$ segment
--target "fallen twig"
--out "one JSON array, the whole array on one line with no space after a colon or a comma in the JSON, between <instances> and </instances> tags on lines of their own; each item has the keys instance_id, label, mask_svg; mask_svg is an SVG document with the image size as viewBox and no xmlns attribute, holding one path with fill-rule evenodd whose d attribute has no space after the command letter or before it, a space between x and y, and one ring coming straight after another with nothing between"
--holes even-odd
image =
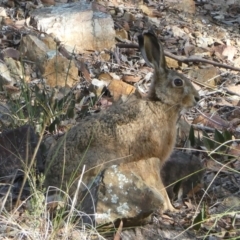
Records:
<instances>
[{"instance_id":1,"label":"fallen twig","mask_svg":"<svg viewBox=\"0 0 240 240\"><path fill-rule=\"evenodd\" d=\"M220 63L218 63L214 61L209 60L199 57L192 57L186 58L181 56L177 56L167 51L164 51L165 55L169 57L184 63L195 62L201 62L206 63L223 68L229 69L237 71L240 71L240 68L235 67Z\"/></svg>"},{"instance_id":2,"label":"fallen twig","mask_svg":"<svg viewBox=\"0 0 240 240\"><path fill-rule=\"evenodd\" d=\"M191 56L188 58L180 56L177 56L167 51L164 51L164 54L167 56L180 62L186 63L193 62L199 62L206 63L219 67L236 71L240 71L240 68L235 67L220 63L218 63L214 61L209 60L199 57L191 57ZM117 43L116 46L120 48L139 48L138 44L130 43Z\"/></svg>"},{"instance_id":3,"label":"fallen twig","mask_svg":"<svg viewBox=\"0 0 240 240\"><path fill-rule=\"evenodd\" d=\"M192 124L193 128L197 130L202 130L200 131L204 130L203 131L213 132L216 130L213 128L209 127L197 124Z\"/></svg>"}]
</instances>

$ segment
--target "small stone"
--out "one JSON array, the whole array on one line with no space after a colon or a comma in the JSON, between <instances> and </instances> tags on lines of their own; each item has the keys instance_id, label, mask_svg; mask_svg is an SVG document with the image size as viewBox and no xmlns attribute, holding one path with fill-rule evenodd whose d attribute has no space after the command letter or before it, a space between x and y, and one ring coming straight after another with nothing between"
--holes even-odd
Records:
<instances>
[{"instance_id":1,"label":"small stone","mask_svg":"<svg viewBox=\"0 0 240 240\"><path fill-rule=\"evenodd\" d=\"M3 85L8 84L13 84L13 79L11 77L10 73L6 64L2 62L0 62L0 87L1 89Z\"/></svg>"}]
</instances>

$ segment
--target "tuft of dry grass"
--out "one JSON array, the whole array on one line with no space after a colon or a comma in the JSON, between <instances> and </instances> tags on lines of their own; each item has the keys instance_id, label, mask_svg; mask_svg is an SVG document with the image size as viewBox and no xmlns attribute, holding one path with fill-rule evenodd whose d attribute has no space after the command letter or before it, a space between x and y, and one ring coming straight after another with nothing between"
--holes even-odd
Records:
<instances>
[{"instance_id":1,"label":"tuft of dry grass","mask_svg":"<svg viewBox=\"0 0 240 240\"><path fill-rule=\"evenodd\" d=\"M3 208L2 213L0 216L0 239L8 239L45 240L58 239L62 240L69 239L81 239L86 240L91 239L94 237L98 239L104 239L98 232L94 226L86 225L81 221L81 217L87 215L75 208L76 200L75 195L72 201L68 195L59 189L53 189L64 195L62 199L59 196L48 195L49 188L46 195L41 191L35 189L33 193L25 200L20 203L18 207L10 211ZM63 199L68 199L69 204L64 204Z\"/></svg>"}]
</instances>

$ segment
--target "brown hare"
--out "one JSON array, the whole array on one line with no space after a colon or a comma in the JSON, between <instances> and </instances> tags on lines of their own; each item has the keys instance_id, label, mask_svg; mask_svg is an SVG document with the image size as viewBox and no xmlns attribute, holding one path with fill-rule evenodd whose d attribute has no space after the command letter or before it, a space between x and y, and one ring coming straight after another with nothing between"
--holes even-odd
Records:
<instances>
[{"instance_id":1,"label":"brown hare","mask_svg":"<svg viewBox=\"0 0 240 240\"><path fill-rule=\"evenodd\" d=\"M199 99L198 93L188 79L175 71L171 70L167 68L163 49L156 36L152 32L147 32L139 37L139 44L144 59L154 67L154 73L148 97L144 98L140 97L136 94L131 95L126 100L115 103L108 109L95 116L87 117L80 121L80 123L68 131L65 136L61 137L56 144L50 151L46 160L46 186L61 186L66 189L66 184L71 180L73 192L77 185L77 181L81 173L83 165L87 166L84 181L88 181L90 177L94 177L102 170L111 165L119 163L137 161L154 157L159 158L162 164L169 157L172 152L175 143L176 133L176 125L180 112L184 109L188 109L194 106Z\"/></svg>"}]
</instances>

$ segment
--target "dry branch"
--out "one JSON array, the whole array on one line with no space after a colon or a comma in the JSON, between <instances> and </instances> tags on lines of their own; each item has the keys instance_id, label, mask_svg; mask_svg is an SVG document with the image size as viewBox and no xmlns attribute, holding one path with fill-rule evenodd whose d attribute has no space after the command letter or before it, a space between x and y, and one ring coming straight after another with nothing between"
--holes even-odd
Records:
<instances>
[{"instance_id":1,"label":"dry branch","mask_svg":"<svg viewBox=\"0 0 240 240\"><path fill-rule=\"evenodd\" d=\"M173 59L183 63L196 62L200 62L210 64L219 67L236 71L240 71L240 68L235 67L213 61L201 58L202 57L190 57L188 58L180 56L177 56L165 50L164 52L165 56L169 57ZM139 48L138 44L130 43L117 43L116 46L120 48Z\"/></svg>"}]
</instances>

